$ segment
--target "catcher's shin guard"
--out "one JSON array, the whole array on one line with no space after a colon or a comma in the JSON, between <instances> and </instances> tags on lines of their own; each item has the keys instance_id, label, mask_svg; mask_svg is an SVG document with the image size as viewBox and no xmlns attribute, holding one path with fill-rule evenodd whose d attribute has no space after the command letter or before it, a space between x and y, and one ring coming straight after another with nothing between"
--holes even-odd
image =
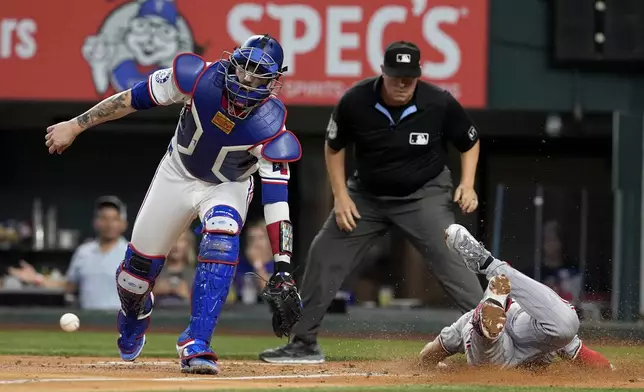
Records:
<instances>
[{"instance_id":1,"label":"catcher's shin guard","mask_svg":"<svg viewBox=\"0 0 644 392\"><path fill-rule=\"evenodd\" d=\"M142 255L130 245L123 261L116 271L117 290L121 303L121 308L117 316L117 325L119 333L117 344L122 360L132 361L139 356L145 343L145 333L150 323L150 316L154 303L152 291L155 279L159 274L166 258Z\"/></svg>"},{"instance_id":2,"label":"catcher's shin guard","mask_svg":"<svg viewBox=\"0 0 644 392\"><path fill-rule=\"evenodd\" d=\"M235 265L210 262L200 262L197 267L192 292L192 307L189 327L179 336L176 346L177 352L181 361L181 370L185 373L199 373L214 374L219 373L216 366L217 356L210 346L210 342L220 313L225 303L235 270Z\"/></svg>"},{"instance_id":3,"label":"catcher's shin guard","mask_svg":"<svg viewBox=\"0 0 644 392\"><path fill-rule=\"evenodd\" d=\"M229 289L233 279L238 261L239 245L239 232L242 225L240 216L235 210L227 206L216 206L206 214L203 237L200 246L199 259L193 284L192 297L192 308L189 326L179 337L177 343L177 351L181 361L182 372L217 374L216 364L217 356L210 347L210 343L219 315L226 301Z\"/></svg>"}]
</instances>

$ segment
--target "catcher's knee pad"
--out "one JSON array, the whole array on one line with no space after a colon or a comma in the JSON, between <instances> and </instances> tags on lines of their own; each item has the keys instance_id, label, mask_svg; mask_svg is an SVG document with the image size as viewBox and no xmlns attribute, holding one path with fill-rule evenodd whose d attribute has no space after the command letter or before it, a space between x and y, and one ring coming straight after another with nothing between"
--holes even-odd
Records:
<instances>
[{"instance_id":1,"label":"catcher's knee pad","mask_svg":"<svg viewBox=\"0 0 644 392\"><path fill-rule=\"evenodd\" d=\"M151 313L151 306L145 306L154 285L155 280L161 271L165 261L165 257L143 255L136 250L129 244L124 260L116 270L117 291L120 298L122 310L126 316L146 316L146 313Z\"/></svg>"},{"instance_id":2,"label":"catcher's knee pad","mask_svg":"<svg viewBox=\"0 0 644 392\"><path fill-rule=\"evenodd\" d=\"M203 229L203 236L200 245L199 255L198 259L202 262L211 262L237 264L240 245L239 235L243 226L243 222L241 216L238 211L231 207L226 205L217 205L209 210L204 216Z\"/></svg>"}]
</instances>

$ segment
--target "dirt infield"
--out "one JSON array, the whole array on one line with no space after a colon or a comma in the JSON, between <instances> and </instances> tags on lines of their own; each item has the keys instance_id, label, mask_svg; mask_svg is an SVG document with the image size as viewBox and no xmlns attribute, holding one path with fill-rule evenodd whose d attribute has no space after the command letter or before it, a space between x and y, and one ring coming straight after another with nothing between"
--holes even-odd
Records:
<instances>
[{"instance_id":1,"label":"dirt infield","mask_svg":"<svg viewBox=\"0 0 644 392\"><path fill-rule=\"evenodd\" d=\"M222 388L241 388L256 389L270 387L355 386L373 386L415 384L466 384L518 386L567 386L609 388L644 388L644 372L639 363L621 362L616 363L618 370L611 372L586 371L563 364L556 364L547 369L531 370L466 369L463 363L451 364L447 370L440 371L421 369L415 363L374 361L358 362L330 362L322 365L290 366L264 364L253 361L221 361L222 373L218 376L202 376L184 375L179 372L178 360L146 358L136 363L126 363L114 358L11 356L0 356L0 390L7 392L42 390L54 392L90 390L94 391L199 390Z\"/></svg>"}]
</instances>

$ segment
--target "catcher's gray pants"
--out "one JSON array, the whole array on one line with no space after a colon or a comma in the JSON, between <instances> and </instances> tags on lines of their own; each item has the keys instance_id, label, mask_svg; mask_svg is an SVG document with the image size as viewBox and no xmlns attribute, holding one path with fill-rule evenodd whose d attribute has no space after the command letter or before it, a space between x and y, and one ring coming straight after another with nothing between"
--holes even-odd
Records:
<instances>
[{"instance_id":1,"label":"catcher's gray pants","mask_svg":"<svg viewBox=\"0 0 644 392\"><path fill-rule=\"evenodd\" d=\"M477 306L483 294L481 285L476 275L466 268L462 260L450 252L444 242L444 230L454 222L453 205L453 188L450 171L446 168L442 173L413 194L403 198L392 198L376 197L350 188L349 193L362 217L356 221L358 227L348 234L338 228L333 210L312 244L306 262L302 281L299 287L304 307L302 319L293 327L293 337L310 342L315 341L322 320L341 285L350 272L359 265L372 240L385 233L393 225L398 227L423 256L447 294L454 300L458 308L464 313Z\"/></svg>"}]
</instances>

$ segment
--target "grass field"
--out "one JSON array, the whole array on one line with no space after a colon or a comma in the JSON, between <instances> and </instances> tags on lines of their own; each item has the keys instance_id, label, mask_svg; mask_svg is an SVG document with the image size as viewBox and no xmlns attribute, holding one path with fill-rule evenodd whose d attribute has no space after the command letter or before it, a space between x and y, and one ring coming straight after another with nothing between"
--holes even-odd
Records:
<instances>
[{"instance_id":1,"label":"grass field","mask_svg":"<svg viewBox=\"0 0 644 392\"><path fill-rule=\"evenodd\" d=\"M39 355L112 357L117 355L115 343L117 336L116 332L83 332L69 333L54 331L29 331L0 331L0 355ZM328 361L392 360L415 357L426 342L422 340L356 339L334 338L321 337L320 342ZM270 336L228 336L214 336L212 345L219 356L226 359L247 360L256 360L260 351L265 349L279 346L286 343L286 340ZM149 338L144 351L143 357L173 358L177 356L174 346L177 338L176 333L152 333ZM644 366L644 346L612 345L595 347L609 358L627 358L641 361Z\"/></svg>"},{"instance_id":2,"label":"grass field","mask_svg":"<svg viewBox=\"0 0 644 392\"><path fill-rule=\"evenodd\" d=\"M468 368L462 356L455 357L447 370L424 369L417 366L416 357L425 342L420 340L357 339L323 338L319 340L329 361L322 365L296 366L267 365L256 360L259 351L286 343L274 337L246 336L216 336L212 345L221 358L222 373L215 377L181 375L178 371L178 362L174 348L177 334L152 333L148 335L148 342L140 359L133 363L125 363L118 360L115 344L116 332L0 331L0 392L43 390L54 392L87 390L112 391L165 391L261 389L265 391L315 390L319 392L344 390L351 391L496 391L554 391L571 389L589 391L628 389L633 390L644 390L644 347L623 345L593 346L611 359L619 369L611 374L574 368L567 364L557 364L545 370L531 371L520 370L476 369Z\"/></svg>"}]
</instances>

